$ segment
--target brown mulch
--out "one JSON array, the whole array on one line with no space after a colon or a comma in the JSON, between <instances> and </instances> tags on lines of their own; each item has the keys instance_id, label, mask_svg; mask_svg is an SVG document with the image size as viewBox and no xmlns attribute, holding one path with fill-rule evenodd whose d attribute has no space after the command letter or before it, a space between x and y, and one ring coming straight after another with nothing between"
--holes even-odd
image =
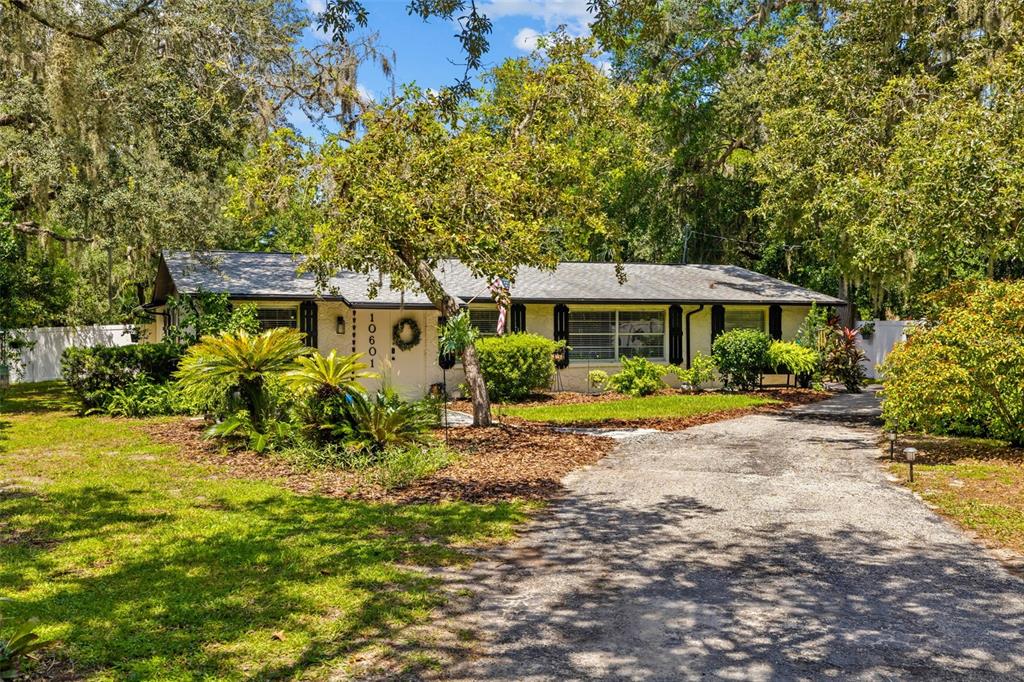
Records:
<instances>
[{"instance_id":1,"label":"brown mulch","mask_svg":"<svg viewBox=\"0 0 1024 682\"><path fill-rule=\"evenodd\" d=\"M756 406L681 417L648 417L632 419L607 419L600 422L560 423L559 427L601 428L618 429L651 428L663 431L673 431L735 418L749 414L777 412L798 405L814 403L831 397L832 393L798 388L774 388L744 393L748 396L778 400L778 404ZM564 404L578 404L594 402L609 402L630 398L616 393L590 394L567 392L538 394L515 404L516 407L545 406ZM494 410L501 421L508 424L525 425L538 423L520 418L501 415L500 404ZM454 401L451 409L472 413L472 405L467 401ZM663 389L654 395L677 395L678 391Z\"/></svg>"},{"instance_id":2,"label":"brown mulch","mask_svg":"<svg viewBox=\"0 0 1024 682\"><path fill-rule=\"evenodd\" d=\"M180 455L190 461L215 466L221 470L216 474L234 478L272 480L299 494L316 494L365 501L402 503L453 500L488 502L516 499L543 500L560 491L560 480L571 470L598 461L612 449L614 442L610 439L579 434L560 433L542 426L498 426L486 428L450 428L450 447L462 455L455 463L402 489L387 490L354 472L336 469L312 470L303 469L270 455L240 450L226 450L214 442L202 438L203 422L183 419L146 426L147 431L156 441L178 446ZM443 431L438 431L438 438L444 440Z\"/></svg>"}]
</instances>

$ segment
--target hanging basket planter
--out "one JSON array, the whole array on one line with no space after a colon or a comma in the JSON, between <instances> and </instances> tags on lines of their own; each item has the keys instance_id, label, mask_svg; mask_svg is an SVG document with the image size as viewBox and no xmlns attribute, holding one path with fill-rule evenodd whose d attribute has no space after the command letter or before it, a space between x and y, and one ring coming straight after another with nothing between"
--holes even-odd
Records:
<instances>
[{"instance_id":1,"label":"hanging basket planter","mask_svg":"<svg viewBox=\"0 0 1024 682\"><path fill-rule=\"evenodd\" d=\"M411 318L402 318L393 326L392 335L393 345L400 350L405 351L412 349L420 343L421 337L421 331L416 321Z\"/></svg>"}]
</instances>

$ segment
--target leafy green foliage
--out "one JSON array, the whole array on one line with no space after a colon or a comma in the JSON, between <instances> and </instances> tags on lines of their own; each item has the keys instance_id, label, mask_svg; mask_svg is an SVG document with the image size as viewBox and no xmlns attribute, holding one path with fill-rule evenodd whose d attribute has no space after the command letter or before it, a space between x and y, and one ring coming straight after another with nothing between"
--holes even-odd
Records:
<instances>
[{"instance_id":1,"label":"leafy green foliage","mask_svg":"<svg viewBox=\"0 0 1024 682\"><path fill-rule=\"evenodd\" d=\"M181 347L170 343L155 343L115 347L99 346L88 348L69 348L64 351L61 361L62 376L81 403L84 409L103 408L117 389L126 389L135 382L143 381L150 384L161 384L170 381L177 369L183 352Z\"/></svg>"},{"instance_id":2,"label":"leafy green foliage","mask_svg":"<svg viewBox=\"0 0 1024 682\"><path fill-rule=\"evenodd\" d=\"M857 330L848 328L834 327L829 332L829 340L824 362L824 373L843 384L848 392L860 392L862 383L866 376L866 371L861 363L865 360L865 354L857 344Z\"/></svg>"},{"instance_id":3,"label":"leafy green foliage","mask_svg":"<svg viewBox=\"0 0 1024 682\"><path fill-rule=\"evenodd\" d=\"M609 378L609 374L604 370L597 369L588 371L588 384L593 388L604 390L607 386Z\"/></svg>"},{"instance_id":4,"label":"leafy green foliage","mask_svg":"<svg viewBox=\"0 0 1024 682\"><path fill-rule=\"evenodd\" d=\"M484 376L490 397L496 401L521 400L535 390L550 386L555 370L553 355L557 348L564 347L564 342L556 342L536 334L518 333L479 339L475 344L479 358L481 370Z\"/></svg>"},{"instance_id":5,"label":"leafy green foliage","mask_svg":"<svg viewBox=\"0 0 1024 682\"><path fill-rule=\"evenodd\" d=\"M166 313L175 315L177 322L168 328L165 338L171 342L188 347L198 342L203 336L216 335L224 332L231 333L244 332L255 334L261 332L255 306L251 304L244 304L233 306L228 295L201 292L185 296L171 296L167 302Z\"/></svg>"},{"instance_id":6,"label":"leafy green foliage","mask_svg":"<svg viewBox=\"0 0 1024 682\"><path fill-rule=\"evenodd\" d=\"M439 349L441 353L448 354L461 355L465 349L474 344L479 337L479 330L472 325L468 310L464 309L446 320L445 324L440 328Z\"/></svg>"},{"instance_id":7,"label":"leafy green foliage","mask_svg":"<svg viewBox=\"0 0 1024 682\"><path fill-rule=\"evenodd\" d=\"M0 680L12 680L20 677L23 672L22 666L31 653L50 645L49 641L41 639L35 631L39 621L35 619L29 619L14 627L6 636L0 630ZM4 621L0 617L0 626L4 626Z\"/></svg>"},{"instance_id":8,"label":"leafy green foliage","mask_svg":"<svg viewBox=\"0 0 1024 682\"><path fill-rule=\"evenodd\" d=\"M621 370L609 377L606 383L606 387L618 393L634 396L645 396L655 392L665 386L662 378L665 372L664 367L658 365L643 357L634 357L620 356Z\"/></svg>"},{"instance_id":9,"label":"leafy green foliage","mask_svg":"<svg viewBox=\"0 0 1024 682\"><path fill-rule=\"evenodd\" d=\"M698 352L691 359L690 368L670 364L665 367L666 371L676 377L682 387L695 391L701 391L704 385L714 380L717 370L717 366L713 357Z\"/></svg>"},{"instance_id":10,"label":"leafy green foliage","mask_svg":"<svg viewBox=\"0 0 1024 682\"><path fill-rule=\"evenodd\" d=\"M345 409L341 412L339 422L330 425L333 435L349 449L368 453L377 456L392 448L403 448L427 444L431 439L429 431L437 422L436 414L424 404L406 402L392 392L380 391L370 398L360 393L351 393L345 397Z\"/></svg>"},{"instance_id":11,"label":"leafy green foliage","mask_svg":"<svg viewBox=\"0 0 1024 682\"><path fill-rule=\"evenodd\" d=\"M380 374L368 371L369 365L359 361L363 354L338 355L334 349L326 357L316 353L296 358L297 368L286 373L283 378L289 386L298 391L315 393L318 398L324 398L330 395L340 395L361 389L360 380L377 378Z\"/></svg>"},{"instance_id":12,"label":"leafy green foliage","mask_svg":"<svg viewBox=\"0 0 1024 682\"><path fill-rule=\"evenodd\" d=\"M777 369L784 369L786 373L796 375L804 375L811 374L820 366L820 357L816 351L793 342L776 341L770 345L768 352L768 363L770 367Z\"/></svg>"},{"instance_id":13,"label":"leafy green foliage","mask_svg":"<svg viewBox=\"0 0 1024 682\"><path fill-rule=\"evenodd\" d=\"M712 346L712 354L721 377L726 387L742 390L750 390L757 387L763 370L769 365L769 349L773 340L763 331L751 329L735 329L718 335Z\"/></svg>"},{"instance_id":14,"label":"leafy green foliage","mask_svg":"<svg viewBox=\"0 0 1024 682\"><path fill-rule=\"evenodd\" d=\"M114 388L108 395L101 410L111 416L132 418L175 414L184 410L184 406L179 399L177 388L172 382L154 383L142 376L126 386Z\"/></svg>"},{"instance_id":15,"label":"leafy green foliage","mask_svg":"<svg viewBox=\"0 0 1024 682\"><path fill-rule=\"evenodd\" d=\"M1024 282L984 282L941 310L933 326L915 331L887 357L883 370L885 377L883 415L887 423L902 429L917 428L938 433L992 436L1006 439L1019 446L1024 445Z\"/></svg>"},{"instance_id":16,"label":"leafy green foliage","mask_svg":"<svg viewBox=\"0 0 1024 682\"><path fill-rule=\"evenodd\" d=\"M225 390L232 394L237 392L237 403L246 413L254 432L263 433L263 422L274 417L275 406L267 379L281 376L293 369L296 360L309 352L297 330L289 328L275 328L256 335L242 331L235 334L225 332L217 336L208 336L187 350L175 375L187 399L208 400L224 394Z\"/></svg>"},{"instance_id":17,"label":"leafy green foliage","mask_svg":"<svg viewBox=\"0 0 1024 682\"><path fill-rule=\"evenodd\" d=\"M376 460L370 471L371 479L386 489L399 489L448 466L457 459L457 455L442 444L434 444L427 446L416 445L401 447L392 447L384 451Z\"/></svg>"}]
</instances>

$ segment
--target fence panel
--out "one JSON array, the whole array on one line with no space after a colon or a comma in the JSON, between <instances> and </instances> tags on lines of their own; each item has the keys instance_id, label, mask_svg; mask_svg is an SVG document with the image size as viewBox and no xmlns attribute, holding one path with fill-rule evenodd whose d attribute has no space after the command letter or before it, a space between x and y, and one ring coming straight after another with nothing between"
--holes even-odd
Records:
<instances>
[{"instance_id":1,"label":"fence panel","mask_svg":"<svg viewBox=\"0 0 1024 682\"><path fill-rule=\"evenodd\" d=\"M879 378L878 368L896 344L906 339L906 327L917 324L917 321L907 320L894 321L876 320L871 322L874 326L874 333L868 338L858 337L858 344L865 353L867 359L863 362L869 378ZM858 322L859 328L868 322Z\"/></svg>"},{"instance_id":2,"label":"fence panel","mask_svg":"<svg viewBox=\"0 0 1024 682\"><path fill-rule=\"evenodd\" d=\"M60 378L60 362L63 351L69 347L85 347L98 345L113 346L121 346L133 344L129 327L124 325L93 325L76 327L41 327L22 330L28 341L34 342L34 346L22 352L23 364L20 370L13 369L11 378L11 382L32 382L56 379Z\"/></svg>"}]
</instances>

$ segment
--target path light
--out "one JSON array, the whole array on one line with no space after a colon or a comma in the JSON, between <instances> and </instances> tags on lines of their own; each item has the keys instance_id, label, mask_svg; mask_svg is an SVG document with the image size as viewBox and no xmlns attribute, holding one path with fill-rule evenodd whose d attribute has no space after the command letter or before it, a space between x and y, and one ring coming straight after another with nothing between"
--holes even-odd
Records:
<instances>
[{"instance_id":1,"label":"path light","mask_svg":"<svg viewBox=\"0 0 1024 682\"><path fill-rule=\"evenodd\" d=\"M887 434L890 445L890 461L894 461L894 448L896 443L897 437L897 432L894 430L890 430Z\"/></svg>"},{"instance_id":2,"label":"path light","mask_svg":"<svg viewBox=\"0 0 1024 682\"><path fill-rule=\"evenodd\" d=\"M906 460L909 464L909 481L914 482L914 464L917 453L917 449L912 447L906 447L903 451Z\"/></svg>"}]
</instances>

